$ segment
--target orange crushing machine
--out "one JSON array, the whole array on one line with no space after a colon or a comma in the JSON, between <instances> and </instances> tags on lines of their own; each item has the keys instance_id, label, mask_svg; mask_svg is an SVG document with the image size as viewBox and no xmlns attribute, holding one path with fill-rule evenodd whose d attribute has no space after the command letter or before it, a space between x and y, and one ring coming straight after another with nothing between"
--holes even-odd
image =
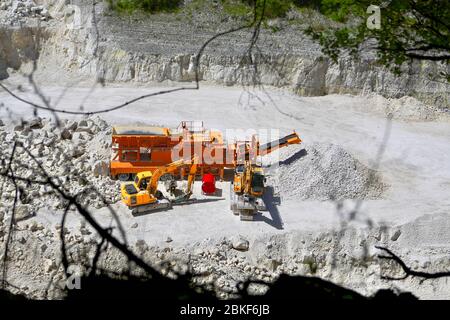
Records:
<instances>
[{"instance_id":1,"label":"orange crushing machine","mask_svg":"<svg viewBox=\"0 0 450 320\"><path fill-rule=\"evenodd\" d=\"M204 173L209 173L223 177L225 168L235 168L238 162L242 162L250 157L265 155L279 148L292 144L297 144L302 141L295 132L275 141L265 144L260 144L256 136L253 136L251 141L242 141L227 144L224 140L221 132L205 129L202 121L182 121L177 128L173 129L164 127L146 126L114 126L112 132L112 148L113 154L110 164L110 174L112 178L117 178L121 180L128 180L137 173L145 171L154 171L178 159L192 159L195 155L199 158L197 171L202 177ZM182 178L187 174L188 168L183 166L179 170L178 174Z\"/></svg>"}]
</instances>

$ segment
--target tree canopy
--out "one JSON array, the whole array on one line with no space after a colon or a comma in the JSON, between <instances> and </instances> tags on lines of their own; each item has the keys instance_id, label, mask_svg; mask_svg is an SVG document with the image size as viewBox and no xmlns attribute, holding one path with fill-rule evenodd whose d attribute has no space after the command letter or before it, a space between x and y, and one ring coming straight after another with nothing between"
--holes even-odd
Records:
<instances>
[{"instance_id":1,"label":"tree canopy","mask_svg":"<svg viewBox=\"0 0 450 320\"><path fill-rule=\"evenodd\" d=\"M336 59L343 50L356 55L363 44L369 44L377 53L380 62L398 72L402 63L415 59L433 61L440 61L448 65L450 58L450 6L448 0L397 0L385 1L363 0L322 0L320 4L320 11L328 17L343 24L339 27L332 28L324 32L308 28L305 32L321 44L325 53ZM380 20L379 28L369 28L366 21L372 15L369 6L374 5L379 6ZM450 82L450 75L443 74Z\"/></svg>"}]
</instances>

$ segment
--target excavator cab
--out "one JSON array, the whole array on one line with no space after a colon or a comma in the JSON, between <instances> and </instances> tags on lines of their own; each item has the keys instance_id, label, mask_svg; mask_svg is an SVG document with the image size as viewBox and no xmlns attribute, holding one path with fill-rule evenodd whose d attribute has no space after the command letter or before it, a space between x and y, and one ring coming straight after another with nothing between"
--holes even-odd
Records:
<instances>
[{"instance_id":1,"label":"excavator cab","mask_svg":"<svg viewBox=\"0 0 450 320\"><path fill-rule=\"evenodd\" d=\"M266 179L262 171L263 170L259 171L258 168L255 168L252 176L251 185L251 193L256 196L259 196L263 194L265 185L264 184Z\"/></svg>"},{"instance_id":2,"label":"excavator cab","mask_svg":"<svg viewBox=\"0 0 450 320\"><path fill-rule=\"evenodd\" d=\"M153 203L157 201L157 199L154 195L147 193L147 187L152 177L152 171L145 171L137 174L133 182L122 184L121 190L122 202L131 208L145 204Z\"/></svg>"},{"instance_id":3,"label":"excavator cab","mask_svg":"<svg viewBox=\"0 0 450 320\"><path fill-rule=\"evenodd\" d=\"M147 172L142 172L136 175L134 183L138 188L140 190L146 190L150 182L152 177L152 173L149 171L145 171Z\"/></svg>"}]
</instances>

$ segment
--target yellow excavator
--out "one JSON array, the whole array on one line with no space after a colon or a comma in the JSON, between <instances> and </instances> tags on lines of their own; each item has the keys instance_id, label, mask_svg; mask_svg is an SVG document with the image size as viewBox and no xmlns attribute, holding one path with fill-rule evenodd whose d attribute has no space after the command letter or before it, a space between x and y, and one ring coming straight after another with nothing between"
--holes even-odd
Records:
<instances>
[{"instance_id":1,"label":"yellow excavator","mask_svg":"<svg viewBox=\"0 0 450 320\"><path fill-rule=\"evenodd\" d=\"M122 185L121 190L122 202L129 207L133 215L140 213L171 208L172 203L179 204L189 202L192 191L192 186L195 179L197 168L197 157L195 157L191 160L179 160L159 168L152 173L151 171L144 171L136 174L134 182L126 183ZM165 198L160 190L158 190L158 183L161 177L165 175L169 175L175 173L180 167L190 165L190 170L186 190L179 195L172 199Z\"/></svg>"},{"instance_id":2,"label":"yellow excavator","mask_svg":"<svg viewBox=\"0 0 450 320\"><path fill-rule=\"evenodd\" d=\"M265 185L265 176L262 167L254 164L253 165L248 159L244 164L236 166L230 192L230 208L235 215L239 215L241 220L252 220L257 211L262 211L266 210L262 197L264 192Z\"/></svg>"},{"instance_id":3,"label":"yellow excavator","mask_svg":"<svg viewBox=\"0 0 450 320\"><path fill-rule=\"evenodd\" d=\"M264 193L266 180L262 166L255 163L256 156L262 156L270 153L278 149L294 144L300 144L302 140L298 136L294 131L293 133L275 141L262 145L255 143L256 140L254 136L252 141L246 141L240 146L243 162L244 163L236 165L232 182L230 188L230 208L234 214L240 216L240 220L247 221L253 220L255 215L258 211L265 211L266 207L263 201L262 197Z\"/></svg>"}]
</instances>

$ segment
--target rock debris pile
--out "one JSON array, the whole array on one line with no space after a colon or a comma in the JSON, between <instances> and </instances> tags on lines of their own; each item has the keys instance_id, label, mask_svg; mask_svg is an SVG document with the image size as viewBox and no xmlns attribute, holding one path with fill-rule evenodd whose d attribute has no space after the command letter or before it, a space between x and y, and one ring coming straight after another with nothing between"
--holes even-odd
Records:
<instances>
[{"instance_id":1,"label":"rock debris pile","mask_svg":"<svg viewBox=\"0 0 450 320\"><path fill-rule=\"evenodd\" d=\"M237 285L249 279L256 281L269 283L276 280L281 274L315 276L321 277L346 286L367 295L371 295L381 287L390 287L395 286L392 282L382 279L379 273L381 260L376 259L378 252L372 249L376 243L393 246L397 252L403 252L408 264L419 270L429 270L431 265L435 271L446 267L447 261L445 247L439 250L438 258L420 261L408 255L407 249L401 250L391 239L395 231L388 228L376 228L362 232L351 227L340 231L331 231L318 234L302 233L294 233L250 239L239 236L239 241L248 243L249 247L244 250L235 248L235 238L197 242L187 247L178 247L167 244L163 246L150 246L143 240L136 241L130 248L161 273L169 277L175 277L188 271L195 275L193 282L203 285L215 291L220 298L231 298L237 291ZM61 225L46 226L34 220L18 222L8 254L8 282L15 285L7 289L14 293L24 294L28 297L38 299L60 299L64 297L63 289L66 280L61 261L61 248L59 242ZM64 229L68 255L79 273L88 272L87 267L95 254L99 239L90 227L82 222L76 229ZM109 248L102 253L97 266L115 273L124 272L128 267L126 257L115 248ZM421 279L410 279L405 289L416 291L421 287ZM253 285L249 287L250 294L264 294L268 286L260 285ZM393 276L401 276L403 271L386 264L383 270ZM5 239L6 224L0 218L0 244L4 243ZM430 252L422 249L421 256L429 258Z\"/></svg>"},{"instance_id":2,"label":"rock debris pile","mask_svg":"<svg viewBox=\"0 0 450 320\"><path fill-rule=\"evenodd\" d=\"M341 147L333 144L317 144L293 146L279 151L279 167L273 166L268 170L269 176L269 185L273 185L276 192L287 198L299 199L330 200L357 199L376 198L380 197L385 187L378 173L368 168ZM276 157L272 157L272 163Z\"/></svg>"},{"instance_id":3,"label":"rock debris pile","mask_svg":"<svg viewBox=\"0 0 450 320\"><path fill-rule=\"evenodd\" d=\"M38 5L32 0L2 0L0 4L0 23L5 24L14 25L22 23L28 18L33 18L37 19L41 21L47 21L52 18L47 8L43 5Z\"/></svg>"},{"instance_id":4,"label":"rock debris pile","mask_svg":"<svg viewBox=\"0 0 450 320\"><path fill-rule=\"evenodd\" d=\"M1 161L6 165L9 161L15 142L17 145L11 167L15 175L25 179L34 180L42 180L45 176L39 166L49 175L56 184L60 186L70 195L75 196L82 204L99 208L118 201L120 183L112 180L108 177L108 163L110 158L111 136L110 126L104 121L99 118L89 118L78 121L70 120L62 120L59 126L49 119L35 118L17 125L5 126L0 126L0 145L2 150ZM21 220L33 215L40 209L53 210L63 209L66 205L52 189L48 184L33 183L29 184L24 181L18 181L18 203L16 213L16 219ZM11 206L15 196L16 189L11 181L2 178L3 191L0 206L0 211L4 211Z\"/></svg>"}]
</instances>

